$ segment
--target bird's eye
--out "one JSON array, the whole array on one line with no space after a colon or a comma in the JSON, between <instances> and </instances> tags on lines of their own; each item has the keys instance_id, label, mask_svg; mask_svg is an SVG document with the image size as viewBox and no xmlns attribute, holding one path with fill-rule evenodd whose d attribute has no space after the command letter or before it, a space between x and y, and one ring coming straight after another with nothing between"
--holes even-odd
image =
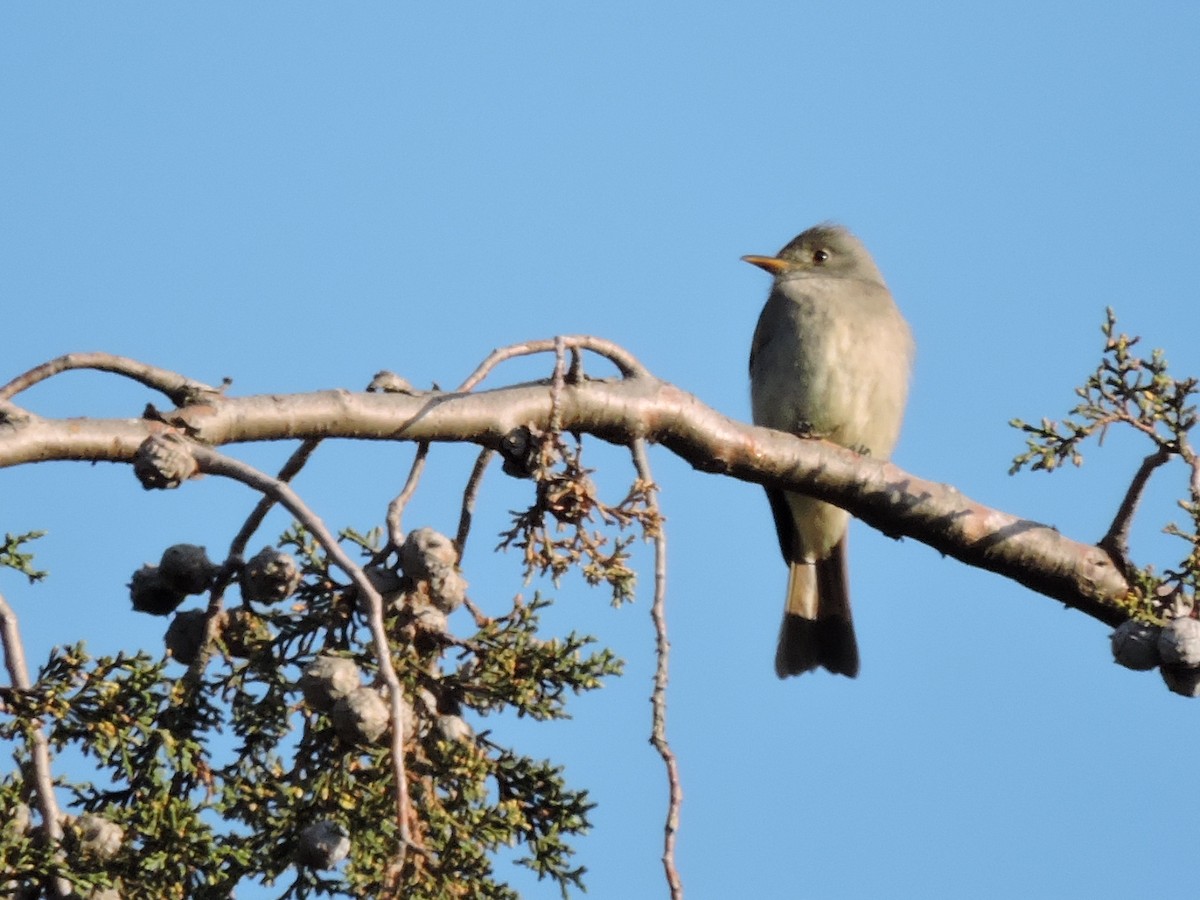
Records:
<instances>
[{"instance_id":1,"label":"bird's eye","mask_svg":"<svg viewBox=\"0 0 1200 900\"><path fill-rule=\"evenodd\" d=\"M813 260L815 264L820 265L826 262L830 257L830 253L824 249L819 249L813 252Z\"/></svg>"}]
</instances>

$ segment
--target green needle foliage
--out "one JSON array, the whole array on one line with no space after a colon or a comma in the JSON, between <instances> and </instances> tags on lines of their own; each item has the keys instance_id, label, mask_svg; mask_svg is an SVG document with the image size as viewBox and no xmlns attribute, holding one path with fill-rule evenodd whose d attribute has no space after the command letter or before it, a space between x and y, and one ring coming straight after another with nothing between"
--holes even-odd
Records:
<instances>
[{"instance_id":1,"label":"green needle foliage","mask_svg":"<svg viewBox=\"0 0 1200 900\"><path fill-rule=\"evenodd\" d=\"M567 786L560 765L524 755L481 728L489 716L506 713L538 720L565 718L569 696L597 688L622 670L621 662L586 635L544 636L539 616L552 602L547 596L515 597L504 613L490 618L471 609L471 633L456 636L447 625L446 576L404 570L397 548L380 551L378 532L344 531L340 541L363 555L365 570L384 598L384 625L405 711L402 745L408 804L403 813L411 840L402 853L397 777L389 728L379 735L344 724L349 706L316 703L305 689L305 671L318 656L348 661L366 692L387 697L362 597L305 530L295 525L278 542L302 577L274 600L250 599L231 609L214 599L206 611L180 612L196 640L177 644L181 660L142 654L92 658L81 644L55 650L28 691L5 691L0 737L13 748L13 768L0 784L0 894L46 897L53 877L66 877L80 897L224 899L244 879L278 887L278 897L517 898L496 868L497 852L517 848L517 862L558 886L564 897L583 886L584 867L575 861L574 840L590 828L588 792ZM575 455L568 456L562 474L541 474L535 505L507 540L541 542L535 553L566 554L624 599L633 581L617 538L615 553L598 551L609 537L583 527L593 513L617 528L650 521L643 490L612 509L596 500ZM82 755L94 768L92 781L57 781L59 803L71 810L61 846L50 846L31 817L33 731L41 724L56 756ZM321 822L348 839L347 855L322 858L305 844L306 830ZM31 558L19 549L28 536L8 538L0 561L33 577ZM572 536L564 543L552 533L561 526Z\"/></svg>"},{"instance_id":2,"label":"green needle foliage","mask_svg":"<svg viewBox=\"0 0 1200 900\"><path fill-rule=\"evenodd\" d=\"M1050 472L1068 461L1077 466L1083 464L1082 443L1094 436L1101 441L1109 427L1129 428L1146 437L1152 448L1133 481L1108 535L1101 543L1123 567L1135 590L1130 605L1134 616L1154 622L1193 612L1195 591L1200 587L1200 460L1189 439L1197 418L1197 379L1172 377L1162 351L1155 348L1147 358L1135 352L1139 339L1116 331L1116 317L1110 308L1101 329L1105 340L1101 363L1076 392L1080 401L1061 422L1043 418L1036 426L1016 418L1010 424L1026 434L1026 450L1014 458L1010 474L1025 468ZM1163 530L1188 542L1188 552L1178 565L1157 576L1152 566L1136 567L1127 558L1126 536L1140 496L1152 472L1177 457L1191 469L1187 498L1177 501L1189 519L1185 527L1171 522Z\"/></svg>"},{"instance_id":3,"label":"green needle foliage","mask_svg":"<svg viewBox=\"0 0 1200 900\"><path fill-rule=\"evenodd\" d=\"M1117 424L1130 427L1147 436L1158 448L1168 453L1181 453L1186 445L1186 436L1197 420L1193 399L1197 385L1196 378L1176 379L1169 375L1167 362L1161 350L1154 350L1148 359L1131 352L1140 339L1115 333L1116 317L1111 307L1102 326L1105 342L1101 364L1076 391L1081 400L1061 422L1043 418L1038 426L1014 418L1010 424L1026 434L1027 450L1014 458L1010 474L1027 467L1034 471L1052 471L1068 460L1078 467L1084 461L1079 446L1093 434L1102 437L1108 427Z\"/></svg>"},{"instance_id":4,"label":"green needle foliage","mask_svg":"<svg viewBox=\"0 0 1200 900\"><path fill-rule=\"evenodd\" d=\"M23 546L45 535L44 531L33 531L19 535L5 534L3 543L0 547L0 567L11 568L25 575L31 583L42 580L48 574L44 571L38 570L33 567L33 554L22 550Z\"/></svg>"}]
</instances>

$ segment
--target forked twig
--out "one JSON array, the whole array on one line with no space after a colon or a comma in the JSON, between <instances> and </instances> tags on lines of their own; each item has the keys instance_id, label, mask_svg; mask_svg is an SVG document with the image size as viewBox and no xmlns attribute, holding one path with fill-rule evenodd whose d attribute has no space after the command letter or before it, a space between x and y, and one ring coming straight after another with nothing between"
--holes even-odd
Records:
<instances>
[{"instance_id":1,"label":"forked twig","mask_svg":"<svg viewBox=\"0 0 1200 900\"><path fill-rule=\"evenodd\" d=\"M683 890L675 859L676 838L679 826L682 791L676 755L670 746L666 734L667 690L669 678L669 663L670 645L667 633L666 614L666 541L665 530L660 524L653 534L655 550L654 573L655 578L654 597L651 609L656 639L656 666L652 696L652 729L651 742L662 758L667 772L669 791L668 809L665 823L662 861L672 900L682 900ZM643 483L648 509L657 516L660 512L656 497L657 488L653 482L645 442L639 439L631 444L631 452L639 480Z\"/></svg>"}]
</instances>

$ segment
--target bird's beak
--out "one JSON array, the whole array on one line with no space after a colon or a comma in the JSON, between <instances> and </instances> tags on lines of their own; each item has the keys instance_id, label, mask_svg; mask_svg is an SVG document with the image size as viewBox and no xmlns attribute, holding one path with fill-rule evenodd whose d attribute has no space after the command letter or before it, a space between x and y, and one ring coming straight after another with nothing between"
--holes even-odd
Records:
<instances>
[{"instance_id":1,"label":"bird's beak","mask_svg":"<svg viewBox=\"0 0 1200 900\"><path fill-rule=\"evenodd\" d=\"M753 255L747 255L740 258L744 261L760 268L775 276L780 275L794 267L792 262L776 257L761 256Z\"/></svg>"}]
</instances>

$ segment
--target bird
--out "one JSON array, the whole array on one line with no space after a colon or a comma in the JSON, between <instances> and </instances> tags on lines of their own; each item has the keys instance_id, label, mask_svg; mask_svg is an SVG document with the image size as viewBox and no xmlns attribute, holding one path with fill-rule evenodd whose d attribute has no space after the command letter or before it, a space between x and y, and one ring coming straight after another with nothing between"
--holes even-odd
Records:
<instances>
[{"instance_id":1,"label":"bird","mask_svg":"<svg viewBox=\"0 0 1200 900\"><path fill-rule=\"evenodd\" d=\"M741 258L773 275L771 291L756 325L749 360L752 416L754 424L796 435L827 440L877 459L888 459L897 441L903 417L915 347L912 335L870 253L858 238L841 225L825 223L802 232L773 256L748 255ZM789 566L786 605L775 656L775 672L782 679L822 667L833 673L856 678L860 665L847 581L847 532L850 514L834 505L800 494L769 487L766 491L784 560Z\"/></svg>"}]
</instances>

